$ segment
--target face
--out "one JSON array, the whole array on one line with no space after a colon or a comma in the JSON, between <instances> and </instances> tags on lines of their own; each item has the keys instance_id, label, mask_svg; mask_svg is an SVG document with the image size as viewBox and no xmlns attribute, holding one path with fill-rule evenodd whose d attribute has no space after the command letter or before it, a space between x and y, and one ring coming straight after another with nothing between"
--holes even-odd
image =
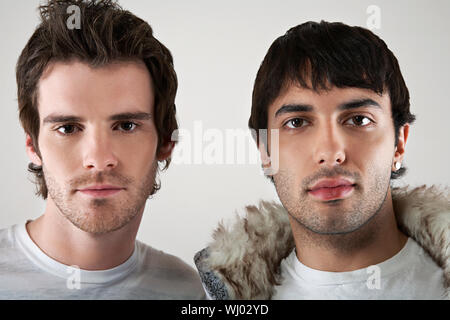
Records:
<instances>
[{"instance_id":1,"label":"face","mask_svg":"<svg viewBox=\"0 0 450 320\"><path fill-rule=\"evenodd\" d=\"M156 154L158 137L154 121L154 94L151 76L143 63L133 62L121 62L94 69L81 62L75 61L68 63L57 62L51 64L41 77L39 84L38 107L40 122L40 128L38 142L41 158L28 146L28 153L35 164L42 165L45 179L48 189L48 205L53 205L69 220L77 227L90 233L99 234L110 232L121 228L143 211L147 198L152 192L157 170L157 161L164 159Z\"/></svg>"},{"instance_id":2,"label":"face","mask_svg":"<svg viewBox=\"0 0 450 320\"><path fill-rule=\"evenodd\" d=\"M315 92L311 90L292 85L285 90L268 108L268 129L278 129L279 141L278 147L279 157L279 169L273 177L277 192L283 205L295 221L309 230L319 234L343 234L352 232L363 226L382 209L389 190L391 169L394 161L401 161L408 128L402 128L399 139L399 144L396 149L393 122L391 116L389 93L379 95L370 90L355 88L333 88L328 91ZM277 146L269 144L269 150L272 154Z\"/></svg>"}]
</instances>

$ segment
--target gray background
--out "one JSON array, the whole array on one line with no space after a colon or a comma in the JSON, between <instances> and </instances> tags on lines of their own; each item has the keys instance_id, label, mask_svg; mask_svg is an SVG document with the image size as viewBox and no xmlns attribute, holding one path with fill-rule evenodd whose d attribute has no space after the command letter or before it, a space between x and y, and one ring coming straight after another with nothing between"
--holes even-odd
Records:
<instances>
[{"instance_id":1,"label":"gray background","mask_svg":"<svg viewBox=\"0 0 450 320\"><path fill-rule=\"evenodd\" d=\"M405 161L409 171L405 178L399 181L398 185L449 184L450 174L448 169L450 128L449 123L450 114L448 103L450 64L449 26L450 1L201 1L156 1L122 0L120 4L148 22L153 27L155 34L172 52L179 81L179 89L176 101L180 128L192 129L194 121L202 120L203 129L245 129L250 111L252 87L258 67L273 40L286 32L288 28L309 20L339 21L352 25L367 27L367 6L376 4L381 10L381 28L373 31L384 40L397 57L411 95L411 109L418 117L410 132ZM193 266L192 255L211 241L211 233L221 219L227 221L248 204L255 204L260 199L277 199L273 186L262 176L258 165L173 165L161 176L162 188L147 204L138 238L154 247L176 255ZM45 202L34 196L34 186L26 169L29 162L25 152L25 137L18 120L15 75L14 69L18 56L38 22L37 1L9 1L0 1L0 36L2 40L0 81L1 87L0 165L1 169L0 190L0 228L38 217L44 210Z\"/></svg>"}]
</instances>

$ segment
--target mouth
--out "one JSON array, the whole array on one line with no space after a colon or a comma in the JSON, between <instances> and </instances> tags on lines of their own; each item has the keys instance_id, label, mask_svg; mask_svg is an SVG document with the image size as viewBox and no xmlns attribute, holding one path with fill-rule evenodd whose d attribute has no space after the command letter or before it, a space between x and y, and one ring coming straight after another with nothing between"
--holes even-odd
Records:
<instances>
[{"instance_id":1,"label":"mouth","mask_svg":"<svg viewBox=\"0 0 450 320\"><path fill-rule=\"evenodd\" d=\"M102 185L98 186L93 186L76 190L81 193L90 197L101 198L112 196L124 190L124 188L108 185Z\"/></svg>"},{"instance_id":2,"label":"mouth","mask_svg":"<svg viewBox=\"0 0 450 320\"><path fill-rule=\"evenodd\" d=\"M344 179L324 179L326 180L321 180L308 190L308 194L309 194L314 198L321 201L328 201L348 198L352 193L356 185L356 184L351 181Z\"/></svg>"}]
</instances>

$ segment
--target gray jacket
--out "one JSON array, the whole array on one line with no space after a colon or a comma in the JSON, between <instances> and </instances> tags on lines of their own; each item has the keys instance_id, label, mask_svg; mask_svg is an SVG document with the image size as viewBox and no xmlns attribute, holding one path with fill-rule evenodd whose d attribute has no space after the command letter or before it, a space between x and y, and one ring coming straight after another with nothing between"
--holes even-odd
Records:
<instances>
[{"instance_id":1,"label":"gray jacket","mask_svg":"<svg viewBox=\"0 0 450 320\"><path fill-rule=\"evenodd\" d=\"M274 287L280 280L280 263L294 249L294 240L286 211L281 205L271 202L261 201L258 206L246 206L246 216L237 218L232 228L226 228L223 224L219 224L213 235L213 240L208 247L197 253L194 259L204 286L211 298L216 299L270 299L274 292ZM440 189L434 186L430 187L422 186L411 190L407 187L392 189L392 195L394 210L399 228L407 235L411 237L429 253L432 258L444 271L444 286L446 290L446 297L450 300L450 196L447 188Z\"/></svg>"}]
</instances>

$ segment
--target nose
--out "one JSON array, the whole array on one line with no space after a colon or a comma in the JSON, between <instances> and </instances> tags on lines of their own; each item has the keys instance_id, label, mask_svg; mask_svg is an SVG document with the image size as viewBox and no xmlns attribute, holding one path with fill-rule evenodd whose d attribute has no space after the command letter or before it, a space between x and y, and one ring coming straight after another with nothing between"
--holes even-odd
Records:
<instances>
[{"instance_id":1,"label":"nose","mask_svg":"<svg viewBox=\"0 0 450 320\"><path fill-rule=\"evenodd\" d=\"M106 133L98 130L87 136L87 141L85 141L83 163L83 167L87 169L93 170L94 169L100 171L110 170L116 167L118 163L118 160L113 151L111 137Z\"/></svg>"},{"instance_id":2,"label":"nose","mask_svg":"<svg viewBox=\"0 0 450 320\"><path fill-rule=\"evenodd\" d=\"M316 141L314 154L315 162L321 166L332 166L341 165L345 162L346 158L344 139L336 127L332 124L328 124L327 126L323 127L318 130L318 137Z\"/></svg>"}]
</instances>

